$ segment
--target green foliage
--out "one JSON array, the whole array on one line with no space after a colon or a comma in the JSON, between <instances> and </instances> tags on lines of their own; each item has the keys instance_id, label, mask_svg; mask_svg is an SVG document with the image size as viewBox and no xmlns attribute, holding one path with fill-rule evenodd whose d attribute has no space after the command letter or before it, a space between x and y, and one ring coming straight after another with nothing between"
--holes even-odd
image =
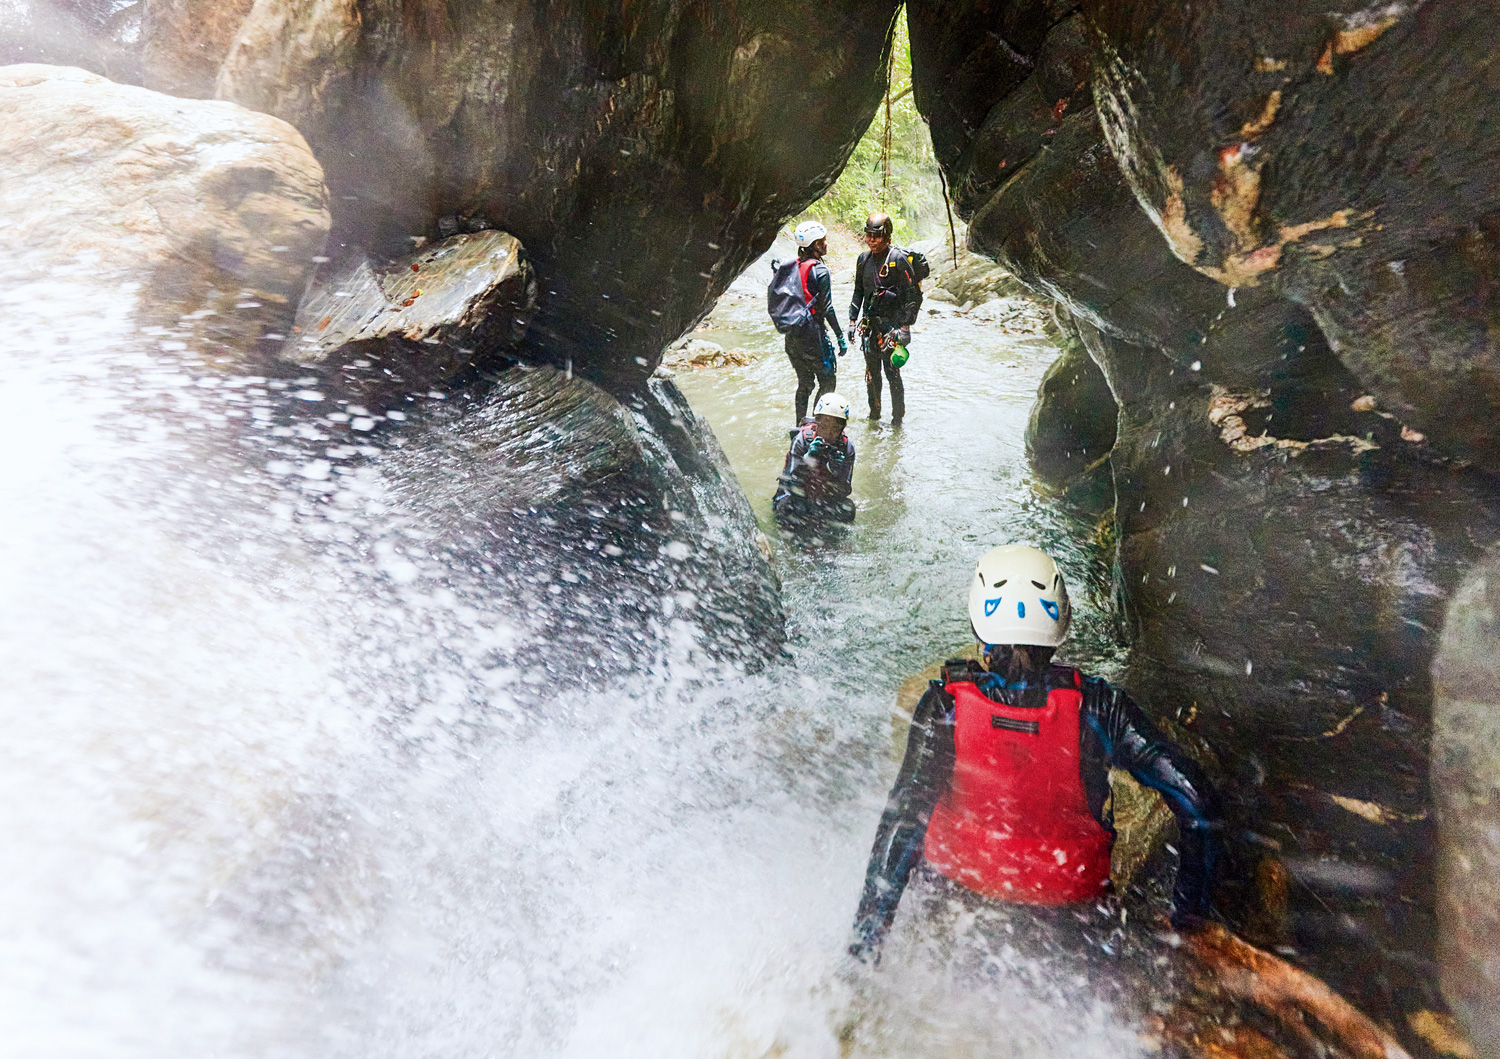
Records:
<instances>
[{"instance_id":1,"label":"green foliage","mask_svg":"<svg viewBox=\"0 0 1500 1059\"><path fill-rule=\"evenodd\" d=\"M936 232L946 221L940 178L927 126L917 109L911 87L911 53L905 16L898 20L893 44L889 91L891 139L888 183L881 155L886 121L886 106L882 104L834 186L803 215L861 232L866 216L879 209L889 213L895 222L897 239L907 241Z\"/></svg>"}]
</instances>

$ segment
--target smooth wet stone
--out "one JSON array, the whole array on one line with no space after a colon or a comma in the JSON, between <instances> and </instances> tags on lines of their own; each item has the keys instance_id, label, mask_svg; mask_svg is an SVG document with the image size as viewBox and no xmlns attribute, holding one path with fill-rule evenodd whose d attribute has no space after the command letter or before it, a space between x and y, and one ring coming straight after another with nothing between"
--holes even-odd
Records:
<instances>
[{"instance_id":1,"label":"smooth wet stone","mask_svg":"<svg viewBox=\"0 0 1500 1059\"><path fill-rule=\"evenodd\" d=\"M1474 567L1454 595L1433 667L1436 696L1433 727L1432 781L1439 829L1437 908L1445 927L1439 949L1444 991L1481 1057L1500 1055L1500 887L1500 557L1492 552Z\"/></svg>"},{"instance_id":2,"label":"smooth wet stone","mask_svg":"<svg viewBox=\"0 0 1500 1059\"><path fill-rule=\"evenodd\" d=\"M284 121L225 102L180 100L73 68L23 65L0 68L0 276L11 291L30 281L65 282L130 299L136 324L172 328L178 340L202 342L204 355L226 367L244 367L258 358L257 341L286 331L327 235L329 216L321 168L298 132Z\"/></svg>"},{"instance_id":3,"label":"smooth wet stone","mask_svg":"<svg viewBox=\"0 0 1500 1059\"><path fill-rule=\"evenodd\" d=\"M597 670L600 676L639 666L642 645L658 645L675 629L684 651L690 642L711 658L755 666L775 655L785 637L778 582L757 543L760 535L752 511L712 433L669 380L653 378L646 390L623 404L597 385L553 368L518 366L501 373L487 392L451 401L390 457L396 497L414 514L430 549L446 553L450 564L488 569L508 586L516 601L514 614L534 635L519 649L539 653L550 670Z\"/></svg>"},{"instance_id":4,"label":"smooth wet stone","mask_svg":"<svg viewBox=\"0 0 1500 1059\"><path fill-rule=\"evenodd\" d=\"M519 240L501 231L456 235L377 267L361 256L353 264L321 276L299 308L293 338L281 349L281 359L339 377L347 388L362 392L412 390L442 385L467 366L496 362L520 343L536 303L536 283Z\"/></svg>"},{"instance_id":5,"label":"smooth wet stone","mask_svg":"<svg viewBox=\"0 0 1500 1059\"><path fill-rule=\"evenodd\" d=\"M1117 409L1107 382L1069 321L1053 330L1064 352L1044 374L1025 434L1026 457L1039 480L1054 490L1068 494L1090 484L1084 479L1099 479L1100 510L1107 510L1113 501L1113 489L1107 460L1116 438Z\"/></svg>"}]
</instances>

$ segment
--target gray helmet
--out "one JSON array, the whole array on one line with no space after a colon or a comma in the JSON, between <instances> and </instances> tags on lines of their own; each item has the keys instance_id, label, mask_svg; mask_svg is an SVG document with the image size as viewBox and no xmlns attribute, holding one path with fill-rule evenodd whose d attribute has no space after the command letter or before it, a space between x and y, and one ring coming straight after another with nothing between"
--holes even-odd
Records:
<instances>
[{"instance_id":1,"label":"gray helmet","mask_svg":"<svg viewBox=\"0 0 1500 1059\"><path fill-rule=\"evenodd\" d=\"M893 233L893 223L889 215L883 212L878 212L870 215L866 221L864 230L866 235L879 235L889 239Z\"/></svg>"}]
</instances>

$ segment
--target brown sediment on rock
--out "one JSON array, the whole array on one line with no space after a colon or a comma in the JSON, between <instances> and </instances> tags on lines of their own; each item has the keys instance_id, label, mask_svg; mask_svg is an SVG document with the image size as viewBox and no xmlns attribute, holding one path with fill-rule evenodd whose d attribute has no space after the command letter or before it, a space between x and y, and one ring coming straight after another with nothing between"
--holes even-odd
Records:
<instances>
[{"instance_id":1,"label":"brown sediment on rock","mask_svg":"<svg viewBox=\"0 0 1500 1059\"><path fill-rule=\"evenodd\" d=\"M1315 232L1348 228L1352 220L1366 220L1372 213L1355 216L1347 209L1341 209L1322 219L1279 227L1275 240L1248 251L1226 257L1220 266L1198 265L1199 270L1227 286L1250 287L1260 285L1262 274L1280 265L1284 248ZM1237 197L1231 202L1227 194L1225 201L1234 211L1224 218L1227 227L1248 214L1244 198L1253 193L1258 203L1260 188L1258 174L1253 181L1242 180L1238 187ZM1319 256L1327 256L1345 245L1359 245L1351 241L1334 246L1319 245ZM1246 230L1242 227L1239 231L1231 230L1239 236Z\"/></svg>"},{"instance_id":2,"label":"brown sediment on rock","mask_svg":"<svg viewBox=\"0 0 1500 1059\"><path fill-rule=\"evenodd\" d=\"M1389 1033L1367 1017L1320 979L1252 945L1215 923L1190 933L1186 939L1188 949L1206 973L1205 985L1270 1015L1290 1035L1309 1046L1316 1054L1323 1052L1306 1021L1309 1016L1337 1046L1358 1059L1409 1059L1409 1055Z\"/></svg>"},{"instance_id":3,"label":"brown sediment on rock","mask_svg":"<svg viewBox=\"0 0 1500 1059\"><path fill-rule=\"evenodd\" d=\"M1282 99L1282 93L1279 89L1271 92L1268 96L1261 114L1254 120L1245 124L1240 131L1241 139L1250 140L1258 137L1268 129L1274 121Z\"/></svg>"},{"instance_id":4,"label":"brown sediment on rock","mask_svg":"<svg viewBox=\"0 0 1500 1059\"><path fill-rule=\"evenodd\" d=\"M1174 254L1185 263L1195 267L1203 248L1203 241L1187 220L1187 211L1183 196L1184 184L1181 174L1175 167L1168 166L1163 172L1166 194L1163 206L1157 218L1158 224Z\"/></svg>"},{"instance_id":5,"label":"brown sediment on rock","mask_svg":"<svg viewBox=\"0 0 1500 1059\"><path fill-rule=\"evenodd\" d=\"M1316 447L1335 445L1348 445L1352 454L1375 450L1381 447L1371 440L1350 435L1338 434L1306 440L1301 440L1275 437L1268 434L1250 435L1242 414L1252 409L1265 407L1271 404L1267 395L1252 395L1232 393L1220 386L1213 386L1207 416L1213 425L1219 428L1220 439L1236 452L1248 453L1267 446L1294 452L1301 452Z\"/></svg>"}]
</instances>

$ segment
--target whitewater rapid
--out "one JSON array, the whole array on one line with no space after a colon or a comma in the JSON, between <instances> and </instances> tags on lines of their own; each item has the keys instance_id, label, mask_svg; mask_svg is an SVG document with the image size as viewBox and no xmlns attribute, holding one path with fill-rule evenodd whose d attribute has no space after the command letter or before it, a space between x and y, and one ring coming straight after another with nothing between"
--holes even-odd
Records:
<instances>
[{"instance_id":1,"label":"whitewater rapid","mask_svg":"<svg viewBox=\"0 0 1500 1059\"><path fill-rule=\"evenodd\" d=\"M82 306L64 281L3 295L0 442L0 785L0 1037L10 1055L29 1057L418 1057L1131 1055L1135 1029L1075 967L1041 965L966 929L972 911L925 923L904 914L879 974L841 977L843 945L890 775L893 692L904 678L965 638L958 598L972 556L1001 538L1065 539L1079 527L1031 494L1020 460L1020 429L1050 351L1034 338L1009 342L982 321L935 317L908 373L909 413L904 435L859 424L861 519L849 541L825 553L776 544L792 635L786 660L754 675L711 662L688 600L664 595L654 638L629 645L633 660L596 687L572 686L539 658L513 582L444 564L391 480L426 458L397 444L410 425L387 420L368 449L328 457L316 439L329 407L265 379L219 377L179 360L172 337L131 331L131 295ZM772 359L680 382L718 432L762 515L784 439L789 370Z\"/></svg>"}]
</instances>

